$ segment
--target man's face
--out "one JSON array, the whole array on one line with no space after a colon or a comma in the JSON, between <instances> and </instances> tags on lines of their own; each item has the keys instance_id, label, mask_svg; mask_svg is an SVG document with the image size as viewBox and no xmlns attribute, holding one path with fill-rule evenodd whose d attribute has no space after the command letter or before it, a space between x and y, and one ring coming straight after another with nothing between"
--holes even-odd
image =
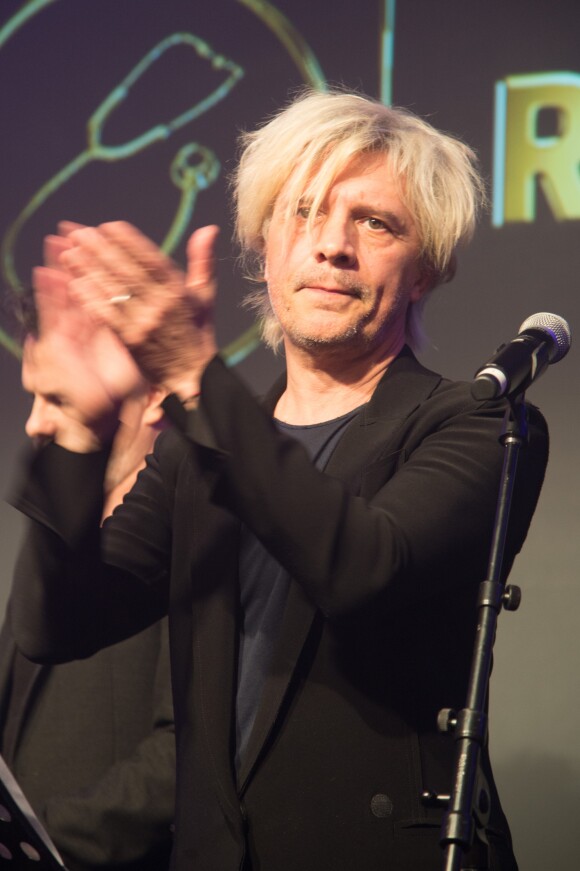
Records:
<instances>
[{"instance_id":1,"label":"man's face","mask_svg":"<svg viewBox=\"0 0 580 871\"><path fill-rule=\"evenodd\" d=\"M363 157L350 164L330 188L310 233L307 227L308 205L305 201L295 214L285 217L284 189L276 202L267 235L265 272L271 304L283 330L287 352L297 347L314 353L354 350L356 354L397 354L404 343L407 308L425 293L427 281L420 268L420 242L413 218L404 204L386 159L383 155Z\"/></svg>"},{"instance_id":2,"label":"man's face","mask_svg":"<svg viewBox=\"0 0 580 871\"><path fill-rule=\"evenodd\" d=\"M142 464L145 454L151 450L155 433L149 419L153 413L149 405L149 392L144 382L137 381L118 412L111 402L99 379L89 366L85 365L80 355L72 356L57 336L38 339L30 337L25 342L22 367L22 381L24 389L33 396L33 406L25 426L27 435L38 444L54 441L75 451L76 444L86 446L87 432L95 434L94 448L99 448L99 432L110 430L111 415L122 420L107 472L105 491L109 492Z\"/></svg>"},{"instance_id":3,"label":"man's face","mask_svg":"<svg viewBox=\"0 0 580 871\"><path fill-rule=\"evenodd\" d=\"M72 446L75 435L93 427L98 430L99 425L111 412L110 401L101 387L96 391L97 379L80 365L80 360L70 358L59 346L59 342L50 338L40 339L28 337L24 346L22 369L22 382L24 390L33 396L33 405L25 427L27 435L37 443L55 441Z\"/></svg>"}]
</instances>

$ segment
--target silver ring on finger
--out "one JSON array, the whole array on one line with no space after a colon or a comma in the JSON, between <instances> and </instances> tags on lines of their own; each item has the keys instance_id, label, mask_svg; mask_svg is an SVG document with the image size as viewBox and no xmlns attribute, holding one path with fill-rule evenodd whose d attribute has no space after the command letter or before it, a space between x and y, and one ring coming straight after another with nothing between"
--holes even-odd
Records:
<instances>
[{"instance_id":1,"label":"silver ring on finger","mask_svg":"<svg viewBox=\"0 0 580 871\"><path fill-rule=\"evenodd\" d=\"M111 304L115 305L127 302L135 295L132 293L126 293L124 294L120 294L110 297L108 301Z\"/></svg>"}]
</instances>

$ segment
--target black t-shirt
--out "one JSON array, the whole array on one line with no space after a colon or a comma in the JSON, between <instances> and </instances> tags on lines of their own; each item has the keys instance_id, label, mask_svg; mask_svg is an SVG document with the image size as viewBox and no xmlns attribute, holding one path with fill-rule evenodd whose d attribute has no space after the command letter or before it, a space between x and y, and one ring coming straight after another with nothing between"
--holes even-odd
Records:
<instances>
[{"instance_id":1,"label":"black t-shirt","mask_svg":"<svg viewBox=\"0 0 580 871\"><path fill-rule=\"evenodd\" d=\"M240 600L240 629L236 707L236 765L238 769L252 729L259 701L281 622L290 584L289 574L269 553L251 531L245 527L241 531L239 566ZM359 407L338 418L318 424L298 426L274 420L280 431L295 438L304 445L317 468L323 470L345 429L360 411Z\"/></svg>"}]
</instances>

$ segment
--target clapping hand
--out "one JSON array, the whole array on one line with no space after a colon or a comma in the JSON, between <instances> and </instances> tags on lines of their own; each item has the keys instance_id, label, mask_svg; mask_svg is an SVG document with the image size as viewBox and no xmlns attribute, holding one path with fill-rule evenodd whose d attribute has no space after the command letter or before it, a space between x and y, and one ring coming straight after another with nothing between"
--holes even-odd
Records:
<instances>
[{"instance_id":1,"label":"clapping hand","mask_svg":"<svg viewBox=\"0 0 580 871\"><path fill-rule=\"evenodd\" d=\"M65 238L57 260L71 276L70 293L86 310L95 322L110 328L131 353L144 377L185 399L198 392L202 371L216 351L214 324L214 306L216 287L213 250L219 229L214 226L202 227L191 236L188 246L188 270L185 274L156 246L135 228L124 222L114 222L91 228L63 223L59 228Z\"/></svg>"}]
</instances>

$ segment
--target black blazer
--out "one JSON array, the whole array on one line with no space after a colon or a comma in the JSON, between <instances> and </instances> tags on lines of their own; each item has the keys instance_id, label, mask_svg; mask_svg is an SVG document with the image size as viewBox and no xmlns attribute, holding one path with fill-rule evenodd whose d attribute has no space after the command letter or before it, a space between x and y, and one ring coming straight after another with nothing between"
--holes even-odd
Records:
<instances>
[{"instance_id":1,"label":"black blazer","mask_svg":"<svg viewBox=\"0 0 580 871\"><path fill-rule=\"evenodd\" d=\"M35 607L28 610L13 596L12 619L19 645L33 658L79 656L139 629L169 609L178 756L175 868L223 871L239 868L245 859L268 871L318 871L322 868L409 871L440 869L439 811L422 805L422 790L449 791L453 741L436 733L436 715L441 707L463 707L473 639L477 585L485 576L503 452L499 442L504 404L474 402L466 385L454 384L421 367L407 350L390 367L371 400L345 432L323 474L314 469L301 445L277 432L270 415L283 384L269 397L265 412L217 358L204 373L200 411L187 415L171 400L167 408L186 435L173 431L157 441L155 452L130 495L105 526L106 566L97 561L100 474L107 458L76 456L54 447L40 453L17 505L35 521L19 564L20 587ZM247 524L293 577L277 647L237 783L232 766L237 643L237 564L240 521ZM542 417L530 409L530 442L522 455L507 546L506 573L524 538L541 488L547 453L547 436ZM495 868L515 868L508 833L484 750L483 765L492 786L493 804L489 832ZM72 581L86 576L82 595Z\"/></svg>"},{"instance_id":2,"label":"black blazer","mask_svg":"<svg viewBox=\"0 0 580 871\"><path fill-rule=\"evenodd\" d=\"M24 793L54 841L71 871L99 868L161 871L168 867L172 843L171 829L174 815L175 747L169 664L168 628L165 619L126 641L111 646L84 660L53 666L29 663L18 651L7 622L0 633L0 704L2 708L2 753ZM19 692L12 697L17 674Z\"/></svg>"}]
</instances>

